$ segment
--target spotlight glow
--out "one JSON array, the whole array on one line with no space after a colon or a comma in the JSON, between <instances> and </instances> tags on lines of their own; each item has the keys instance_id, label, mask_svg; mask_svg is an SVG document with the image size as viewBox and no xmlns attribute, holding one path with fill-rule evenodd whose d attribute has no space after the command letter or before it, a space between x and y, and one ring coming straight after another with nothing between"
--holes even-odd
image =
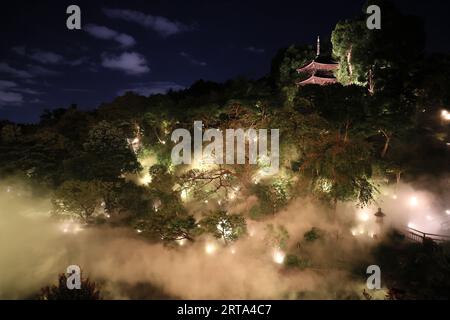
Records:
<instances>
[{"instance_id":1,"label":"spotlight glow","mask_svg":"<svg viewBox=\"0 0 450 320\"><path fill-rule=\"evenodd\" d=\"M66 234L73 234L75 235L82 231L84 231L83 230L82 226L78 223L74 222L65 222L60 227L62 232Z\"/></svg>"},{"instance_id":2,"label":"spotlight glow","mask_svg":"<svg viewBox=\"0 0 450 320\"><path fill-rule=\"evenodd\" d=\"M370 217L369 213L366 211L360 211L358 214L358 218L360 221L365 222L369 221Z\"/></svg>"},{"instance_id":3,"label":"spotlight glow","mask_svg":"<svg viewBox=\"0 0 450 320\"><path fill-rule=\"evenodd\" d=\"M442 119L446 121L450 121L450 112L447 110L442 110L441 115Z\"/></svg>"},{"instance_id":4,"label":"spotlight glow","mask_svg":"<svg viewBox=\"0 0 450 320\"><path fill-rule=\"evenodd\" d=\"M278 264L283 264L285 259L285 253L279 249L275 249L273 253L273 261Z\"/></svg>"},{"instance_id":5,"label":"spotlight glow","mask_svg":"<svg viewBox=\"0 0 450 320\"><path fill-rule=\"evenodd\" d=\"M215 252L217 248L215 244L211 243L207 243L205 247L205 252L209 255L215 254L213 253Z\"/></svg>"},{"instance_id":6,"label":"spotlight glow","mask_svg":"<svg viewBox=\"0 0 450 320\"><path fill-rule=\"evenodd\" d=\"M418 203L418 200L416 196L412 196L409 200L409 205L412 207L417 207Z\"/></svg>"},{"instance_id":7,"label":"spotlight glow","mask_svg":"<svg viewBox=\"0 0 450 320\"><path fill-rule=\"evenodd\" d=\"M185 189L184 188L181 192L181 197L182 201L186 201L188 197L188 191Z\"/></svg>"},{"instance_id":8,"label":"spotlight glow","mask_svg":"<svg viewBox=\"0 0 450 320\"><path fill-rule=\"evenodd\" d=\"M151 183L152 181L152 176L148 173L146 173L146 174L139 178L139 184L143 185L147 185Z\"/></svg>"}]
</instances>

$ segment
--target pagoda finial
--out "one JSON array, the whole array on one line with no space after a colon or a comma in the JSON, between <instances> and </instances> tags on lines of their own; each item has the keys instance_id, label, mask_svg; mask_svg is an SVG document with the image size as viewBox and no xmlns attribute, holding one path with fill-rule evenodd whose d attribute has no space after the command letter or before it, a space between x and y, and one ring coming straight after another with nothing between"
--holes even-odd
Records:
<instances>
[{"instance_id":1,"label":"pagoda finial","mask_svg":"<svg viewBox=\"0 0 450 320\"><path fill-rule=\"evenodd\" d=\"M317 50L316 55L317 57L320 56L320 36L318 36L317 39Z\"/></svg>"}]
</instances>

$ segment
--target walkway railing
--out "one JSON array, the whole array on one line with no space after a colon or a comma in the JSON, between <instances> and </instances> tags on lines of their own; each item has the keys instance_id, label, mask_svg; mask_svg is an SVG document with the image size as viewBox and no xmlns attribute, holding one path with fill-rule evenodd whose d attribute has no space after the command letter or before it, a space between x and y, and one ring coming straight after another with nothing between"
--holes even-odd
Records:
<instances>
[{"instance_id":1,"label":"walkway railing","mask_svg":"<svg viewBox=\"0 0 450 320\"><path fill-rule=\"evenodd\" d=\"M411 228L406 228L405 230L405 234L406 238L412 241L419 242L423 242L426 240L431 240L437 243L448 242L450 242L450 236L446 235L440 235L428 233L425 233L421 231Z\"/></svg>"}]
</instances>

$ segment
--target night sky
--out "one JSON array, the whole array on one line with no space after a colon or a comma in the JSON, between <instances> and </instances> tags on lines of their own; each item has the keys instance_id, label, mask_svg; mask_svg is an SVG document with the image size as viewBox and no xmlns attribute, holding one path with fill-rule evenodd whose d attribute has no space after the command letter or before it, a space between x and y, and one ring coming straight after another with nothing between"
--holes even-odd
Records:
<instances>
[{"instance_id":1,"label":"night sky","mask_svg":"<svg viewBox=\"0 0 450 320\"><path fill-rule=\"evenodd\" d=\"M1 28L0 59L0 118L20 122L36 122L44 109L52 109L77 104L80 109L92 109L129 89L145 95L164 92L169 89L182 89L201 79L221 82L237 76L257 78L268 73L271 60L278 49L296 43L313 45L317 36L328 37L337 21L360 14L364 0L296 1L137 1L26 1L16 0L9 4L2 2L0 13ZM426 24L428 52L450 52L450 47L450 13L448 1L431 0L423 1L395 1L402 12L421 16ZM79 4L82 14L82 30L67 30L66 25L66 7L71 4Z\"/></svg>"}]
</instances>

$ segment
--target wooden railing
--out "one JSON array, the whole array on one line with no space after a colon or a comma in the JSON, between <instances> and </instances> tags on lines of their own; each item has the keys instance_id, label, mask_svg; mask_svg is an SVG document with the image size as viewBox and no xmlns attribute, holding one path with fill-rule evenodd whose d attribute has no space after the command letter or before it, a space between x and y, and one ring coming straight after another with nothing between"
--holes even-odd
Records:
<instances>
[{"instance_id":1,"label":"wooden railing","mask_svg":"<svg viewBox=\"0 0 450 320\"><path fill-rule=\"evenodd\" d=\"M406 228L404 233L405 233L406 238L412 241L419 242L423 242L426 240L431 240L437 243L448 242L450 242L450 236L446 235L440 235L428 233L425 233L421 231L411 228Z\"/></svg>"}]
</instances>

